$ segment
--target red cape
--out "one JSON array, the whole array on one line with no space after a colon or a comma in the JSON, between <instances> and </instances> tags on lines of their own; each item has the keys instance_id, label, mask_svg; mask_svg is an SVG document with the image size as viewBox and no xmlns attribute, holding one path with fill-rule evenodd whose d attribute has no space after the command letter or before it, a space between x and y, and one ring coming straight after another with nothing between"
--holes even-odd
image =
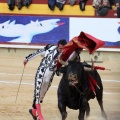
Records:
<instances>
[{"instance_id":1,"label":"red cape","mask_svg":"<svg viewBox=\"0 0 120 120\"><path fill-rule=\"evenodd\" d=\"M67 43L67 46L66 44L63 50L62 56L62 60L66 61L69 57L73 51L74 51L78 48L80 48L87 49L89 53L90 54L91 54L99 48L103 46L105 43L105 42L101 40L96 38L91 35L84 32L83 33L82 31L78 37L75 37ZM61 65L58 60L57 67L59 68Z\"/></svg>"}]
</instances>

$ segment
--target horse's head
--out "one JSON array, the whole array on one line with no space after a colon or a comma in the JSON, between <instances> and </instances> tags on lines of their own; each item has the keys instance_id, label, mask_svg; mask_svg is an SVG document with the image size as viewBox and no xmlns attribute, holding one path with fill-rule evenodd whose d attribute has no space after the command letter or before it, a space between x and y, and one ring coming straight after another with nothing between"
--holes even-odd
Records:
<instances>
[{"instance_id":1,"label":"horse's head","mask_svg":"<svg viewBox=\"0 0 120 120\"><path fill-rule=\"evenodd\" d=\"M79 61L73 61L65 62L61 60L60 59L61 64L66 65L64 66L66 67L62 68L62 72L65 79L69 81L68 82L69 86L73 86L71 87L79 85L80 82L81 84L82 74L84 69L83 68L83 64Z\"/></svg>"},{"instance_id":2,"label":"horse's head","mask_svg":"<svg viewBox=\"0 0 120 120\"><path fill-rule=\"evenodd\" d=\"M82 68L82 63L81 63L78 61L72 61L74 62L69 62L69 63L66 67L66 78L68 79L70 87L71 86L75 86L79 84L81 79L81 74L82 76L81 72L82 73L83 66Z\"/></svg>"}]
</instances>

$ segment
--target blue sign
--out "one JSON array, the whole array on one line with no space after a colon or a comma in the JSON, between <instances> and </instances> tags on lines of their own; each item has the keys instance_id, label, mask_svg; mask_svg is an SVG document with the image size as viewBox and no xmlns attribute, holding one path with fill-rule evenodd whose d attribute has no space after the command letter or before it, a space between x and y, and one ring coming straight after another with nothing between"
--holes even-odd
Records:
<instances>
[{"instance_id":1,"label":"blue sign","mask_svg":"<svg viewBox=\"0 0 120 120\"><path fill-rule=\"evenodd\" d=\"M13 16L7 15L9 16L0 16L0 43L17 43L34 44L46 44L50 43L57 44L57 42L61 39L66 39L68 42L69 38L69 18L50 17L30 16Z\"/></svg>"}]
</instances>

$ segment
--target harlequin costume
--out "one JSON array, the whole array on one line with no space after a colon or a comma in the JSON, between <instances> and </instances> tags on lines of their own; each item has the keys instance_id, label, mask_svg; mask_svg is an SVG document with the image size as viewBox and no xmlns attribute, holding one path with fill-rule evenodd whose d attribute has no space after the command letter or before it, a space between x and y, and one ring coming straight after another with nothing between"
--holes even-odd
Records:
<instances>
[{"instance_id":1,"label":"harlequin costume","mask_svg":"<svg viewBox=\"0 0 120 120\"><path fill-rule=\"evenodd\" d=\"M36 117L36 110L38 114L40 120L44 120L43 116L42 116L41 112L40 101L41 103L45 95L51 84L53 77L55 73L56 69L57 55L58 57L59 53L57 49L57 46L55 46L51 44L48 45L43 49L42 50L40 49L33 53L27 56L26 58L28 61L38 56L39 55L43 54L44 51L45 53L45 55L40 64L36 73L35 80L35 81L34 98L32 107L34 108L29 110L29 111L32 116L33 116L34 120L38 119Z\"/></svg>"}]
</instances>

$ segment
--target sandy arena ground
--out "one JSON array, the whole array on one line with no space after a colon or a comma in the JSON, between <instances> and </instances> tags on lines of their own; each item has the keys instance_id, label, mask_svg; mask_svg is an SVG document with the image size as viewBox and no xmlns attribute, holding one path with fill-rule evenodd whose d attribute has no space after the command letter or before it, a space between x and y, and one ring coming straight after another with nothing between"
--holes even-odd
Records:
<instances>
[{"instance_id":1,"label":"sandy arena ground","mask_svg":"<svg viewBox=\"0 0 120 120\"><path fill-rule=\"evenodd\" d=\"M23 76L22 81L17 99L17 102L15 103L17 92L19 86L19 82L20 82L23 69L23 61L24 57L22 56L10 55L4 55L0 54L0 120L32 120L32 116L28 113L28 109L31 108L33 98L34 82L34 76L36 72L37 68L39 64L40 58L34 59L28 63L25 69ZM109 68L113 70L109 71L101 71L99 70L103 83L104 89L103 99L104 103L104 108L108 117L108 120L120 120L120 70L116 67L120 68L120 64L117 64L117 66L114 65L112 60L110 64L109 62ZM44 115L45 120L61 120L61 116L57 107L57 87L59 83L61 77L59 77L55 76L52 85L46 95L43 102L42 107L43 117ZM95 98L94 100L90 100L91 113L89 118L87 119L90 120L105 120L101 117L101 113L100 108ZM67 108L68 115L67 120L77 120L78 118L78 111L71 110ZM114 68L118 69L114 70Z\"/></svg>"}]
</instances>

